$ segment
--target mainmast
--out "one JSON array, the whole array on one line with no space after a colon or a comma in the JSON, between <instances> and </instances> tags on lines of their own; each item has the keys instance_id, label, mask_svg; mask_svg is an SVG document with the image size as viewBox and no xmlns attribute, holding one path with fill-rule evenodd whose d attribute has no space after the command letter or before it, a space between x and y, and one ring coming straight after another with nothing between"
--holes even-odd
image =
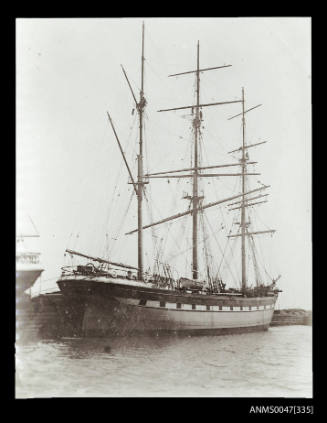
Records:
<instances>
[{"instance_id":1,"label":"mainmast","mask_svg":"<svg viewBox=\"0 0 327 423\"><path fill-rule=\"evenodd\" d=\"M193 188L193 195L192 199L193 205L193 221L192 252L193 250L192 259L192 269L193 279L198 279L198 206L199 202L198 191L198 144L200 124L200 111L199 107L200 101L200 92L199 51L199 40L197 46L197 59L196 82L196 112L195 117L193 121L194 131L194 165Z\"/></svg>"},{"instance_id":2,"label":"mainmast","mask_svg":"<svg viewBox=\"0 0 327 423\"><path fill-rule=\"evenodd\" d=\"M246 188L246 160L245 150L246 146L245 137L245 115L244 92L244 88L242 88L242 160L241 158L242 166L242 191L243 197L242 195L241 212L241 222L242 242L241 246L242 264L242 291L244 292L246 288L246 246L245 241L246 229L245 202L245 196L244 196Z\"/></svg>"},{"instance_id":3,"label":"mainmast","mask_svg":"<svg viewBox=\"0 0 327 423\"><path fill-rule=\"evenodd\" d=\"M139 114L139 143L138 166L137 196L138 202L138 279L143 281L143 213L143 206L142 208L143 200L143 135L143 114L146 102L144 95L144 21L142 27L142 45L141 68L141 81L140 100L137 105L137 109Z\"/></svg>"}]
</instances>

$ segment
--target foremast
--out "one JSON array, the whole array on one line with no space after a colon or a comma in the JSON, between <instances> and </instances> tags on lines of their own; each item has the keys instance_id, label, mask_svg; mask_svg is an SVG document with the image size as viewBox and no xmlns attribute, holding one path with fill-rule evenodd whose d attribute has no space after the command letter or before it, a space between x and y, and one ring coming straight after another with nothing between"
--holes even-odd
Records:
<instances>
[{"instance_id":1,"label":"foremast","mask_svg":"<svg viewBox=\"0 0 327 423\"><path fill-rule=\"evenodd\" d=\"M130 168L127 162L127 160L123 150L109 113L107 112L110 123L116 139L126 167L137 198L138 241L137 247L138 253L138 280L144 280L143 271L144 271L143 256L143 193L145 181L144 179L143 160L143 147L144 111L146 104L146 100L144 94L144 63L145 59L144 54L144 21L142 24L142 42L141 65L141 87L138 102L124 68L121 66L134 100L139 117L139 151L137 157L137 180L134 179Z\"/></svg>"}]
</instances>

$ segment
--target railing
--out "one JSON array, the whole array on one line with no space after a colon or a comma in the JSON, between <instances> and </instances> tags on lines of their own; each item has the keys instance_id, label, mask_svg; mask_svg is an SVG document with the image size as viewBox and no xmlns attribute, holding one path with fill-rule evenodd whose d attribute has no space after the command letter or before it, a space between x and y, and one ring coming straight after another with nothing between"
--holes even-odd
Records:
<instances>
[{"instance_id":1,"label":"railing","mask_svg":"<svg viewBox=\"0 0 327 423\"><path fill-rule=\"evenodd\" d=\"M16 255L16 262L21 263L39 264L39 259L40 253L21 253Z\"/></svg>"}]
</instances>

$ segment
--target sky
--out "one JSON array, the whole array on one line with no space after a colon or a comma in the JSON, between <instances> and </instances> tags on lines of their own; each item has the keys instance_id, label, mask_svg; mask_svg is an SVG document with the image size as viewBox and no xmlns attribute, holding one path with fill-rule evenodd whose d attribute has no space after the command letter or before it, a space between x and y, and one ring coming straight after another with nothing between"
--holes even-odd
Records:
<instances>
[{"instance_id":1,"label":"sky","mask_svg":"<svg viewBox=\"0 0 327 423\"><path fill-rule=\"evenodd\" d=\"M66 248L137 265L136 235L124 236L125 232L136 228L136 199L105 112L110 113L132 171L135 176L138 135L137 120L132 97L121 69L123 64L137 97L140 87L141 25L145 22L145 96L147 100L145 123L145 169L150 172L190 167L192 151L192 117L189 111L156 113L162 109L194 104L194 74L168 78L170 74L192 70L196 68L196 44L200 42L200 67L204 68L232 64L227 68L201 73L200 98L203 103L238 100L244 87L246 108L263 104L246 115L246 139L248 144L266 141L263 145L248 150L250 159L259 163L249 167L249 171L259 172L260 176L249 177L248 188L254 189L264 184L270 185L268 202L247 211L254 230L276 229L274 236L258 236L260 259L269 275L276 277L281 274L278 286L283 290L278 301L278 308L297 307L311 309L312 296L311 183L311 18L232 18L70 19L16 19L16 164L17 231L26 224L26 214L31 217L40 235L30 248L39 249L44 272L35 289L41 290L54 289L63 265L70 264L70 258L64 255ZM203 120L201 130L201 165L236 163L240 156L227 153L239 147L241 142L241 120L227 118L240 112L240 104L203 108ZM178 269L191 270L191 219L185 218L152 231L145 231L145 264L150 267L160 246L163 256ZM213 260L230 281L240 279L238 239L226 245L226 233L240 217L223 206L205 212L218 242L210 240ZM188 209L188 203L182 195L191 193L190 181L185 180L153 180L145 187L152 206L145 204L144 224ZM227 177L214 180L202 177L200 188L208 202L240 193L240 177ZM221 264L224 255L228 264Z\"/></svg>"}]
</instances>

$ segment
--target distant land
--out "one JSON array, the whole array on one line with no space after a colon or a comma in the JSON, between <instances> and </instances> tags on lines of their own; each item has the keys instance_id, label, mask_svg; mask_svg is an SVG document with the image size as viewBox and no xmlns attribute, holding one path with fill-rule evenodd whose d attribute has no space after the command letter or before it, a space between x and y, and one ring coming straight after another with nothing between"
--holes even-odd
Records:
<instances>
[{"instance_id":1,"label":"distant land","mask_svg":"<svg viewBox=\"0 0 327 423\"><path fill-rule=\"evenodd\" d=\"M312 325L312 311L296 308L292 308L288 309L275 310L271 324L271 326L292 325Z\"/></svg>"}]
</instances>

